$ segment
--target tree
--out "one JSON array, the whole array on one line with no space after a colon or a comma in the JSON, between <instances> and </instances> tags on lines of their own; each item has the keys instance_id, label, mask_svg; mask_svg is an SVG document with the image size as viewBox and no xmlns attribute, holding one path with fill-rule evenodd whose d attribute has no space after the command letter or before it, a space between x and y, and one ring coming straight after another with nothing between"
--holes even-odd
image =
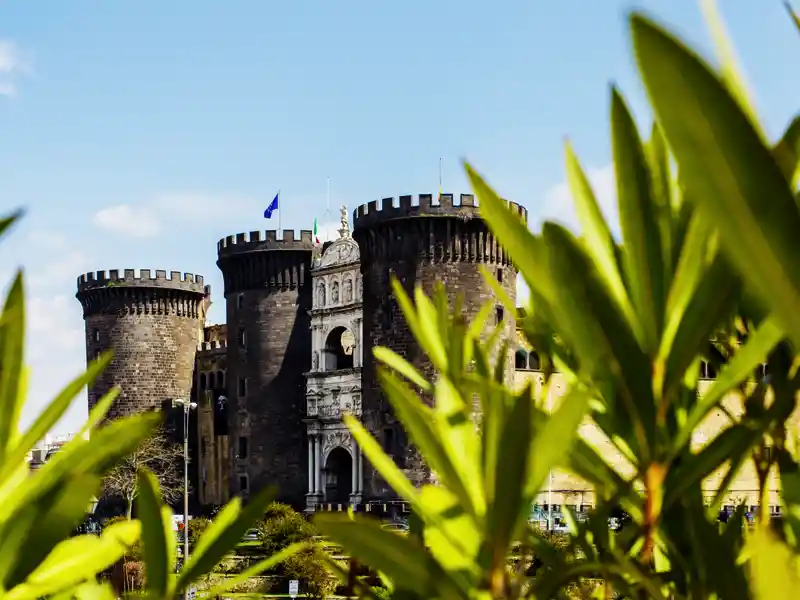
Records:
<instances>
[{"instance_id":1,"label":"tree","mask_svg":"<svg viewBox=\"0 0 800 600\"><path fill-rule=\"evenodd\" d=\"M153 435L143 441L134 452L127 456L114 467L104 479L104 491L106 495L124 500L126 504L126 514L130 519L134 500L138 497L139 489L138 470L145 468L152 472L158 480L164 502L170 504L178 500L183 494L183 477L180 469L183 459L183 450L181 444L173 442L163 428L158 428Z\"/></svg>"}]
</instances>

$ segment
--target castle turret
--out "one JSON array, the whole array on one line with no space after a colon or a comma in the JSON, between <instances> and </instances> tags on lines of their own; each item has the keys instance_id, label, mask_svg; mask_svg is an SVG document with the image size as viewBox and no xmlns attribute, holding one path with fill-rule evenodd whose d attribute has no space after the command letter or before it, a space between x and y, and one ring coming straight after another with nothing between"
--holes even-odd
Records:
<instances>
[{"instance_id":1,"label":"castle turret","mask_svg":"<svg viewBox=\"0 0 800 600\"><path fill-rule=\"evenodd\" d=\"M298 506L305 505L307 462L305 435L305 373L310 370L312 351L309 311L313 303L310 272L313 247L312 231L303 230L297 238L293 231L284 231L281 240L275 230L226 237L218 242L218 265L224 277L228 333L227 386L229 404L231 459L231 493L245 494L269 485L277 485L280 498Z\"/></svg>"},{"instance_id":2,"label":"castle turret","mask_svg":"<svg viewBox=\"0 0 800 600\"><path fill-rule=\"evenodd\" d=\"M430 471L424 464L418 452L408 442L402 427L397 423L376 379L372 347L386 345L411 362L426 376L432 377L433 369L418 347L405 321L391 289L391 276L395 274L409 294L417 283L430 296L437 282L444 284L451 304L459 293L464 299L463 315L470 320L494 294L484 281L480 266L488 267L512 300L516 298L516 271L509 258L481 218L473 196L462 194L458 203L453 203L453 194L442 194L438 199L426 193L417 197L401 196L398 201L389 197L360 206L354 212L354 237L360 248L363 283L363 305L364 357L362 410L365 424L416 485L430 481ZM371 471L365 474L365 493L374 497L392 495L387 486ZM503 321L509 340L515 331L515 315L508 313L498 304L487 326ZM510 203L523 219L528 219L525 207ZM509 376L513 371L513 353L510 354L508 369Z\"/></svg>"},{"instance_id":3,"label":"castle turret","mask_svg":"<svg viewBox=\"0 0 800 600\"><path fill-rule=\"evenodd\" d=\"M170 399L189 399L192 388L195 351L203 328L204 302L211 289L203 284L203 276L157 270L153 276L149 269L125 269L121 276L119 270L101 271L82 275L78 278L76 298L81 302L85 321L87 361L95 359L100 353L110 349L114 351L114 357L110 365L89 390L88 401L90 410L112 386L119 385L122 391L106 417L110 419L161 407Z\"/></svg>"}]
</instances>

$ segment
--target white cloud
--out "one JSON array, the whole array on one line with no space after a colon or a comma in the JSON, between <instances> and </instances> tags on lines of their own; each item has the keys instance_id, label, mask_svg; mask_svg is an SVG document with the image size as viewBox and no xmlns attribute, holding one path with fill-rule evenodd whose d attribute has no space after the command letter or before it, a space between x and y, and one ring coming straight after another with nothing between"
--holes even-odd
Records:
<instances>
[{"instance_id":1,"label":"white cloud","mask_svg":"<svg viewBox=\"0 0 800 600\"><path fill-rule=\"evenodd\" d=\"M196 223L218 223L250 215L257 214L263 210L263 202L256 198L227 194L213 194L193 192L169 192L156 195L148 201L136 206L125 204L104 208L94 215L92 221L95 226L104 230L136 238L154 237L174 224L178 226L189 221Z\"/></svg>"},{"instance_id":2,"label":"white cloud","mask_svg":"<svg viewBox=\"0 0 800 600\"><path fill-rule=\"evenodd\" d=\"M554 186L544 194L542 210L538 214L538 222L530 222L531 226L538 228L542 220L554 221L566 226L578 235L580 228L568 182L564 181ZM614 234L619 234L619 216L616 198L615 178L613 164L600 168L586 168L586 174L589 180L600 208ZM525 305L529 296L527 286L520 276L517 282L517 306Z\"/></svg>"},{"instance_id":3,"label":"white cloud","mask_svg":"<svg viewBox=\"0 0 800 600\"><path fill-rule=\"evenodd\" d=\"M153 237L159 234L162 228L159 220L154 211L148 207L136 208L123 204L102 209L93 216L92 221L95 226L110 232L138 238L144 238Z\"/></svg>"},{"instance_id":4,"label":"white cloud","mask_svg":"<svg viewBox=\"0 0 800 600\"><path fill-rule=\"evenodd\" d=\"M586 172L600 207L604 215L614 231L618 230L618 224L619 220L616 200L615 179L613 165L608 165L601 168L589 168ZM573 231L577 232L579 228L578 220L574 208L574 203L567 181L558 184L544 194L544 207L540 214L541 219L557 221L570 227Z\"/></svg>"},{"instance_id":5,"label":"white cloud","mask_svg":"<svg viewBox=\"0 0 800 600\"><path fill-rule=\"evenodd\" d=\"M16 44L6 39L0 39L0 75L3 75L3 79L0 79L0 96L12 97L17 95L17 87L11 79L17 75L22 74L27 74L31 72L31 63L29 59L25 57Z\"/></svg>"}]
</instances>

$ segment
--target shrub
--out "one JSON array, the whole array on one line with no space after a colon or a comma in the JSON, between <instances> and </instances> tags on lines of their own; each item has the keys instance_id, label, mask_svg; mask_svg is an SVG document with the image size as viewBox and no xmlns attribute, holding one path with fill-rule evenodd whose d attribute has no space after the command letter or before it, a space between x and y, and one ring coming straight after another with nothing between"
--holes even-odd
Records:
<instances>
[{"instance_id":1,"label":"shrub","mask_svg":"<svg viewBox=\"0 0 800 600\"><path fill-rule=\"evenodd\" d=\"M316 534L315 528L304 516L285 504L273 503L266 509L264 518L259 525L259 535L264 553L274 554L293 544L310 542ZM295 579L299 580L303 592L315 598L321 598L330 594L335 586L335 580L326 566L327 555L320 549L315 546L288 559L272 572L283 579L281 586L287 585L288 580Z\"/></svg>"},{"instance_id":2,"label":"shrub","mask_svg":"<svg viewBox=\"0 0 800 600\"><path fill-rule=\"evenodd\" d=\"M211 523L210 519L203 517L196 517L189 520L188 529L190 548L193 548L199 539Z\"/></svg>"}]
</instances>

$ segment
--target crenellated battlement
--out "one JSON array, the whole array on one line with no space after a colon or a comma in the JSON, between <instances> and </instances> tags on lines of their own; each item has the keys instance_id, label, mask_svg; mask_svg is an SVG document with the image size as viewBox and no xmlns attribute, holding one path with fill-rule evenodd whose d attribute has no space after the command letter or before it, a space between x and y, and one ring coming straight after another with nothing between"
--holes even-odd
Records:
<instances>
[{"instance_id":1,"label":"crenellated battlement","mask_svg":"<svg viewBox=\"0 0 800 600\"><path fill-rule=\"evenodd\" d=\"M405 195L395 198L391 197L358 206L353 212L354 229L396 219L403 219L419 217L459 217L463 219L479 218L479 204L473 194L462 194L456 199L455 194L442 194L438 196L431 194L421 194L417 196ZM528 211L522 205L509 201L510 206L527 222Z\"/></svg>"},{"instance_id":2,"label":"crenellated battlement","mask_svg":"<svg viewBox=\"0 0 800 600\"><path fill-rule=\"evenodd\" d=\"M227 236L218 242L217 247L219 256L256 251L281 250L309 250L314 248L313 232L309 230L300 230L299 235L293 230L283 230L280 239L276 230L268 230L264 231L253 231Z\"/></svg>"},{"instance_id":3,"label":"crenellated battlement","mask_svg":"<svg viewBox=\"0 0 800 600\"><path fill-rule=\"evenodd\" d=\"M204 286L204 276L174 271L143 269L127 269L121 270L114 269L107 271L97 271L80 275L77 280L77 288L79 292L101 288L123 287L128 288L166 288L202 294L206 295L210 293L210 286Z\"/></svg>"},{"instance_id":4,"label":"crenellated battlement","mask_svg":"<svg viewBox=\"0 0 800 600\"><path fill-rule=\"evenodd\" d=\"M223 350L227 348L227 340L219 340L207 342L201 342L197 347L197 351L200 353L213 353L219 350Z\"/></svg>"}]
</instances>

